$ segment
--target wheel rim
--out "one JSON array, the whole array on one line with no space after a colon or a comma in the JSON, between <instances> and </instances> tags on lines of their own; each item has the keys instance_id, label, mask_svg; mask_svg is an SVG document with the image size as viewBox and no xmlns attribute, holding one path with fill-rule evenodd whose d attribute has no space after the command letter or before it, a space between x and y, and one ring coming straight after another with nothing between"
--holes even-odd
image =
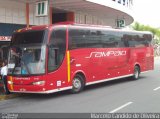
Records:
<instances>
[{"instance_id":1,"label":"wheel rim","mask_svg":"<svg viewBox=\"0 0 160 119\"><path fill-rule=\"evenodd\" d=\"M80 89L81 87L81 80L80 82L79 78L75 78L73 81L73 87L77 89Z\"/></svg>"}]
</instances>

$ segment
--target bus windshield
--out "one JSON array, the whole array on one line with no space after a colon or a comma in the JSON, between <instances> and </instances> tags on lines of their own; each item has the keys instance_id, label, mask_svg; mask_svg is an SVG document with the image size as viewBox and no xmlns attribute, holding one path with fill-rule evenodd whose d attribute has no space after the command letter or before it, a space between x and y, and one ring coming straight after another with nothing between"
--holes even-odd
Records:
<instances>
[{"instance_id":1,"label":"bus windshield","mask_svg":"<svg viewBox=\"0 0 160 119\"><path fill-rule=\"evenodd\" d=\"M24 32L16 33L12 36L11 43L12 45L27 44L28 44L43 43L44 41L45 30L39 30L35 31L30 31Z\"/></svg>"},{"instance_id":2,"label":"bus windshield","mask_svg":"<svg viewBox=\"0 0 160 119\"><path fill-rule=\"evenodd\" d=\"M45 72L45 58L46 46L47 45L43 44L44 40L44 31L33 31L35 32L30 32L18 33L14 35L13 34L11 47L9 52L8 69L8 74L17 75L29 75L44 74Z\"/></svg>"},{"instance_id":3,"label":"bus windshield","mask_svg":"<svg viewBox=\"0 0 160 119\"><path fill-rule=\"evenodd\" d=\"M30 75L41 74L45 73L45 53L46 47L44 44L43 46L39 45L34 45L36 46L32 46L24 47L25 46L19 47L11 47L10 50L9 55L8 70L8 74L17 75Z\"/></svg>"}]
</instances>

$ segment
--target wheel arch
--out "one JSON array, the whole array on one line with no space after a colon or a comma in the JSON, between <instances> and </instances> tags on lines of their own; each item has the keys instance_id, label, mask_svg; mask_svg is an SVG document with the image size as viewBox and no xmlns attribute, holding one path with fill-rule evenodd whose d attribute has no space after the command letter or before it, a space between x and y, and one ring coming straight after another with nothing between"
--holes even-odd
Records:
<instances>
[{"instance_id":1,"label":"wheel arch","mask_svg":"<svg viewBox=\"0 0 160 119\"><path fill-rule=\"evenodd\" d=\"M73 79L77 74L82 76L84 80L85 85L86 83L86 73L85 75L84 71L80 70L76 70L78 71L74 72L71 79L73 80Z\"/></svg>"},{"instance_id":2,"label":"wheel arch","mask_svg":"<svg viewBox=\"0 0 160 119\"><path fill-rule=\"evenodd\" d=\"M141 74L141 65L139 63L135 63L134 68L135 66L139 67L139 70Z\"/></svg>"}]
</instances>

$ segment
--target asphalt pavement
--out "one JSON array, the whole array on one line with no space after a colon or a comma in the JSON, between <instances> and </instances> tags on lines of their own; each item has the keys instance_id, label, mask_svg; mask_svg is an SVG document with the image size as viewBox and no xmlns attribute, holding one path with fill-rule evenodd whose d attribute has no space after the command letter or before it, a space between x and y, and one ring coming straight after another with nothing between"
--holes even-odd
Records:
<instances>
[{"instance_id":1,"label":"asphalt pavement","mask_svg":"<svg viewBox=\"0 0 160 119\"><path fill-rule=\"evenodd\" d=\"M78 94L72 94L68 91L66 91L50 94L45 95L35 94L27 94L21 95L15 98L11 98L7 100L1 100L0 103L0 112L15 113L119 113L123 112L128 113L135 113L140 112L142 113L151 112L153 113L160 112L160 108L159 104L160 100L160 58L156 58L155 61L155 69L152 71L142 74L141 75L139 80L131 80L128 78L120 79L99 84L89 86L85 88L85 90Z\"/></svg>"}]
</instances>

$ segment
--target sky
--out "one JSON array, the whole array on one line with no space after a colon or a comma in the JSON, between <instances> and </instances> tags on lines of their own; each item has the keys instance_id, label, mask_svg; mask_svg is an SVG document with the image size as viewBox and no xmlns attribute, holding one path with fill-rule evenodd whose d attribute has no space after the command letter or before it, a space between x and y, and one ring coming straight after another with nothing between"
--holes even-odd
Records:
<instances>
[{"instance_id":1,"label":"sky","mask_svg":"<svg viewBox=\"0 0 160 119\"><path fill-rule=\"evenodd\" d=\"M153 27L160 27L160 0L133 0L134 4L133 8L134 16L135 21L137 21L142 24L147 25L149 25Z\"/></svg>"}]
</instances>

